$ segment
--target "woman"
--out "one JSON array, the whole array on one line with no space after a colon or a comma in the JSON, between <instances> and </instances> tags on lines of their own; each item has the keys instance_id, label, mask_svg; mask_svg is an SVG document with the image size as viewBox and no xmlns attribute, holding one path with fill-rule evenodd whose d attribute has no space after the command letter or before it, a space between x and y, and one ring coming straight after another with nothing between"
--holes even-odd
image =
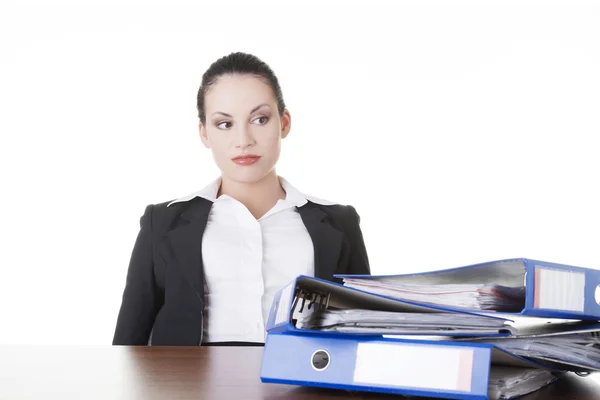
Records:
<instances>
[{"instance_id":1,"label":"woman","mask_svg":"<svg viewBox=\"0 0 600 400\"><path fill-rule=\"evenodd\" d=\"M197 99L201 142L210 150L221 173L220 177L198 192L169 202L148 205L140 221L141 228L132 253L113 342L119 345L194 345L232 343L264 344L265 324L274 294L300 274L334 281L333 274L370 274L370 268L357 213L353 207L335 204L304 195L276 173L275 166L280 154L281 141L290 133L291 117L285 106L278 80L270 68L254 55L233 53L218 60L204 73Z\"/></svg>"}]
</instances>

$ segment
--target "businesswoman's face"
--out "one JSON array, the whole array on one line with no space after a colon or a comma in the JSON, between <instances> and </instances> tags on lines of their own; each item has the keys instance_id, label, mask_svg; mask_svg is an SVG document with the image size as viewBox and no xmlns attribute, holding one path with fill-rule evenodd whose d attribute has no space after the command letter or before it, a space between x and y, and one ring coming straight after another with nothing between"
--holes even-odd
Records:
<instances>
[{"instance_id":1,"label":"businesswoman's face","mask_svg":"<svg viewBox=\"0 0 600 400\"><path fill-rule=\"evenodd\" d=\"M206 125L200 124L200 134L203 144L211 150L214 160L225 178L244 183L251 183L259 181L273 171L280 154L281 140L286 137L290 129L291 117L286 109L281 117L273 91L269 85L259 78L249 75L223 75L205 94ZM252 156L249 158L238 158L241 156Z\"/></svg>"}]
</instances>

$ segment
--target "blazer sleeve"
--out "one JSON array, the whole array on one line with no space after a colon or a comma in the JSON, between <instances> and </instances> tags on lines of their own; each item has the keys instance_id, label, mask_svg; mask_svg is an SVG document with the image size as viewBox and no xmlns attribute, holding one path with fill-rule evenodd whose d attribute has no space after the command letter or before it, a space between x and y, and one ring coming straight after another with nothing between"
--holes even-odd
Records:
<instances>
[{"instance_id":1,"label":"blazer sleeve","mask_svg":"<svg viewBox=\"0 0 600 400\"><path fill-rule=\"evenodd\" d=\"M369 260L361 228L360 227L360 217L356 210L353 206L349 205L351 217L351 223L349 231L348 229L348 234L350 242L350 252L348 264L348 274L360 274L369 275L371 274Z\"/></svg>"},{"instance_id":2,"label":"blazer sleeve","mask_svg":"<svg viewBox=\"0 0 600 400\"><path fill-rule=\"evenodd\" d=\"M144 213L140 219L140 229L131 255L121 304L113 339L113 345L147 345L161 301L155 282L153 257L152 226L153 204L147 206Z\"/></svg>"}]
</instances>

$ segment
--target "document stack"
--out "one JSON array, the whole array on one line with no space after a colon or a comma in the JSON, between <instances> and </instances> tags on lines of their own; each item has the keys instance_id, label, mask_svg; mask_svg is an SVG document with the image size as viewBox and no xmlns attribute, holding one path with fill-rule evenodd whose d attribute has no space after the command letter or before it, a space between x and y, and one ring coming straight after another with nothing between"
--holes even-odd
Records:
<instances>
[{"instance_id":1,"label":"document stack","mask_svg":"<svg viewBox=\"0 0 600 400\"><path fill-rule=\"evenodd\" d=\"M417 396L460 399L510 399L535 391L553 382L563 374L571 372L584 375L600 371L600 271L528 259L511 259L489 262L460 268L409 275L377 276L344 275L343 285L306 276L299 276L275 296L268 322L261 374L262 381L358 391L368 391Z\"/></svg>"}]
</instances>

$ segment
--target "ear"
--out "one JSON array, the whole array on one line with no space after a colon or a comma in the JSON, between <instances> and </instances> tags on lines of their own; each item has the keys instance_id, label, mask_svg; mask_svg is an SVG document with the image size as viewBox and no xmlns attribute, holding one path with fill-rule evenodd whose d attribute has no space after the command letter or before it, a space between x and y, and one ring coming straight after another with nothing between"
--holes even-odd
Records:
<instances>
[{"instance_id":1,"label":"ear","mask_svg":"<svg viewBox=\"0 0 600 400\"><path fill-rule=\"evenodd\" d=\"M291 127L291 116L288 110L286 109L285 108L282 118L281 117L282 129L281 137L282 139L286 138L290 131Z\"/></svg>"},{"instance_id":2,"label":"ear","mask_svg":"<svg viewBox=\"0 0 600 400\"><path fill-rule=\"evenodd\" d=\"M208 138L206 130L204 124L203 125L200 121L199 126L199 131L202 142L206 148L210 149L210 142Z\"/></svg>"}]
</instances>

